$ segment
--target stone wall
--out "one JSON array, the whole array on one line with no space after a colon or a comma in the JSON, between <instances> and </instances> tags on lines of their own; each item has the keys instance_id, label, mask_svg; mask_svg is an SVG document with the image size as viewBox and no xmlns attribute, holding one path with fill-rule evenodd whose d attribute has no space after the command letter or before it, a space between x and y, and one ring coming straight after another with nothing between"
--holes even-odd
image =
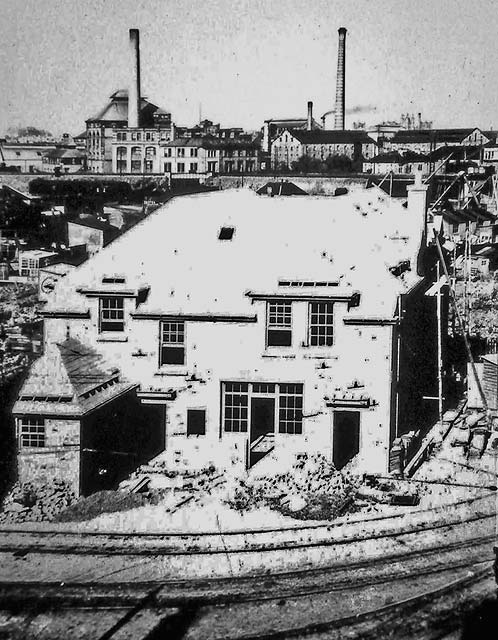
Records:
<instances>
[{"instance_id":1,"label":"stone wall","mask_svg":"<svg viewBox=\"0 0 498 640\"><path fill-rule=\"evenodd\" d=\"M18 482L49 482L55 479L65 480L77 495L79 494L80 456L79 444L80 438L80 420L47 419L45 420L46 436L46 447L39 448L20 449L18 455Z\"/></svg>"},{"instance_id":2,"label":"stone wall","mask_svg":"<svg viewBox=\"0 0 498 640\"><path fill-rule=\"evenodd\" d=\"M365 186L369 176L364 174L341 176L326 176L266 175L246 174L248 175L220 175L208 180L207 184L219 186L223 189L243 187L257 189L271 181L289 180L309 193L315 195L321 194L328 195L333 195L336 188L341 187ZM60 180L90 180L123 181L133 185L145 178L161 183L166 180L166 176L153 174L141 175L91 174L69 174L61 176ZM36 178L56 179L53 174L0 174L0 186L8 185L25 192L29 192L29 183Z\"/></svg>"},{"instance_id":3,"label":"stone wall","mask_svg":"<svg viewBox=\"0 0 498 640\"><path fill-rule=\"evenodd\" d=\"M342 176L314 176L282 175L223 175L214 177L210 183L223 189L244 187L247 188L258 189L271 181L290 181L311 195L333 195L336 188L343 187L349 188L361 186L365 186L369 176L362 174Z\"/></svg>"}]
</instances>

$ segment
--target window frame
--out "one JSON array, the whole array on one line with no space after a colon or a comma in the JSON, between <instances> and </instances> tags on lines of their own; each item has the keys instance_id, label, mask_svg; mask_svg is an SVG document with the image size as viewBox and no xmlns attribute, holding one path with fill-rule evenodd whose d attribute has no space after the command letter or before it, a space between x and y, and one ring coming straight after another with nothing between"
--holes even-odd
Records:
<instances>
[{"instance_id":1,"label":"window frame","mask_svg":"<svg viewBox=\"0 0 498 640\"><path fill-rule=\"evenodd\" d=\"M16 419L16 440L19 448L46 448L46 428L45 419L41 417L23 416ZM32 422L36 424L23 424ZM26 432L22 431L27 428ZM27 442L24 441L26 437Z\"/></svg>"},{"instance_id":2,"label":"window frame","mask_svg":"<svg viewBox=\"0 0 498 640\"><path fill-rule=\"evenodd\" d=\"M292 301L279 299L275 300L268 300L266 304L266 329L265 344L266 348L291 348L293 340L293 324ZM274 333L289 334L289 344L281 343L276 344L270 341L270 332ZM278 323L279 315L284 319L287 315L289 319L284 322ZM279 307L284 307L284 309L279 311ZM276 308L272 312L272 306ZM272 323L272 314L274 318ZM285 324L288 320L289 324Z\"/></svg>"},{"instance_id":3,"label":"window frame","mask_svg":"<svg viewBox=\"0 0 498 640\"><path fill-rule=\"evenodd\" d=\"M251 417L252 399L259 397L274 398L275 404L274 433L281 435L303 435L304 431L303 417L304 411L304 382L271 382L226 380L221 382L220 417L220 438L225 434L243 434L250 437L251 431Z\"/></svg>"},{"instance_id":4,"label":"window frame","mask_svg":"<svg viewBox=\"0 0 498 640\"><path fill-rule=\"evenodd\" d=\"M307 343L308 347L330 347L334 345L334 303L330 301L310 301L308 304L308 320ZM324 322L319 321L313 321L313 316L325 316ZM313 306L317 307L317 311L313 311ZM329 317L331 322L326 322ZM322 333L319 329L323 329ZM312 332L316 330L315 334Z\"/></svg>"},{"instance_id":5,"label":"window frame","mask_svg":"<svg viewBox=\"0 0 498 640\"><path fill-rule=\"evenodd\" d=\"M126 324L125 321L124 296L109 295L107 296L99 296L99 334L120 333L124 333ZM111 317L104 319L103 315L105 311L118 314L113 318ZM114 306L104 307L104 301L112 301L117 303L121 303ZM115 325L119 324L121 328L104 328L105 323Z\"/></svg>"},{"instance_id":6,"label":"window frame","mask_svg":"<svg viewBox=\"0 0 498 640\"><path fill-rule=\"evenodd\" d=\"M182 320L161 320L159 324L159 367L171 367L186 366L186 323ZM182 362L165 362L163 356L163 348L165 347L171 350L181 351L183 355ZM181 341L177 339L173 341L164 339L165 335L165 325L169 326L167 333L168 337L176 336L177 338L182 337ZM174 325L174 329L170 328Z\"/></svg>"}]
</instances>

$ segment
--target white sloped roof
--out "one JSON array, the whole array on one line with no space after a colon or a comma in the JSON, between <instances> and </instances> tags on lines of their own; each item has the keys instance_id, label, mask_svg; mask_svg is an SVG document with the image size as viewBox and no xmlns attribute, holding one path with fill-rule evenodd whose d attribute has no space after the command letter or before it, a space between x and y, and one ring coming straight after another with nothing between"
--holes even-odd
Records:
<instances>
[{"instance_id":1,"label":"white sloped roof","mask_svg":"<svg viewBox=\"0 0 498 640\"><path fill-rule=\"evenodd\" d=\"M121 286L127 290L149 285L151 294L139 308L140 312L185 313L255 313L246 291L270 293L280 291L278 280L338 281L340 285L328 289L335 295L361 291L361 305L355 312L363 316L392 316L398 294L406 291L421 279L416 274L416 257L420 245L423 213L415 214L377 188L360 188L340 197L305 196L297 198L260 196L249 190L228 190L174 198L59 282L46 311L87 309L85 297L75 291L80 287L101 290L107 287L116 291L119 285L102 285L102 277L118 274L127 281ZM389 268L407 260L411 260L411 270L398 277L391 274ZM225 225L235 228L232 240L218 240L219 229Z\"/></svg>"}]
</instances>

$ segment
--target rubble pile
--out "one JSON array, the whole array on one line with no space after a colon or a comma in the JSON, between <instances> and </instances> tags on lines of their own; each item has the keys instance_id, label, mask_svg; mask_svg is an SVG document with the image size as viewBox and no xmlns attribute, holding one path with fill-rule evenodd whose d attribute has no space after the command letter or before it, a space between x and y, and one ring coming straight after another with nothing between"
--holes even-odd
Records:
<instances>
[{"instance_id":1,"label":"rubble pile","mask_svg":"<svg viewBox=\"0 0 498 640\"><path fill-rule=\"evenodd\" d=\"M142 486L145 488L164 489L183 492L188 491L196 492L201 491L209 492L220 484L224 482L224 476L212 466L195 470L179 469L181 470L172 470L167 467L167 463L163 458L159 457L146 464L141 466L119 485L120 489L124 489L130 491L140 491Z\"/></svg>"},{"instance_id":2,"label":"rubble pile","mask_svg":"<svg viewBox=\"0 0 498 640\"><path fill-rule=\"evenodd\" d=\"M68 484L62 480L53 480L52 482L43 484L25 483L15 483L3 501L0 513L0 523L17 523L31 521L53 521L57 515L76 501L76 496Z\"/></svg>"},{"instance_id":3,"label":"rubble pile","mask_svg":"<svg viewBox=\"0 0 498 640\"><path fill-rule=\"evenodd\" d=\"M230 507L239 511L246 511L254 508L267 507L274 509L285 515L289 515L301 519L333 519L353 507L355 495L361 479L345 471L339 471L320 454L311 455L303 454L298 456L290 471L270 477L263 477L245 480L239 479L231 489L225 501Z\"/></svg>"},{"instance_id":4,"label":"rubble pile","mask_svg":"<svg viewBox=\"0 0 498 640\"><path fill-rule=\"evenodd\" d=\"M462 447L464 452L468 458L473 457L481 457L489 446L490 451L497 448L496 441L496 418L490 425L486 413L474 410L473 412L467 414L464 420L457 424L453 432L453 437L450 444L454 447Z\"/></svg>"}]
</instances>

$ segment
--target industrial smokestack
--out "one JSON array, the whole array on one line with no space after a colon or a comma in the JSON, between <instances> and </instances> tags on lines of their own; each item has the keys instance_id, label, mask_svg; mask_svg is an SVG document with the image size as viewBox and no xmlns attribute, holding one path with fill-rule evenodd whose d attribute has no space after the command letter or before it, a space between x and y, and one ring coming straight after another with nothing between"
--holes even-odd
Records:
<instances>
[{"instance_id":1,"label":"industrial smokestack","mask_svg":"<svg viewBox=\"0 0 498 640\"><path fill-rule=\"evenodd\" d=\"M313 110L313 103L312 101L308 101L307 106L307 130L310 131L312 130Z\"/></svg>"},{"instance_id":2,"label":"industrial smokestack","mask_svg":"<svg viewBox=\"0 0 498 640\"><path fill-rule=\"evenodd\" d=\"M140 107L141 97L140 74L139 29L129 29L129 37L131 60L131 67L132 71L128 93L128 127L132 128L136 128L140 126Z\"/></svg>"},{"instance_id":3,"label":"industrial smokestack","mask_svg":"<svg viewBox=\"0 0 498 640\"><path fill-rule=\"evenodd\" d=\"M336 90L335 125L335 130L344 130L345 126L345 43L347 30L343 27L338 29L339 38L337 71Z\"/></svg>"}]
</instances>

